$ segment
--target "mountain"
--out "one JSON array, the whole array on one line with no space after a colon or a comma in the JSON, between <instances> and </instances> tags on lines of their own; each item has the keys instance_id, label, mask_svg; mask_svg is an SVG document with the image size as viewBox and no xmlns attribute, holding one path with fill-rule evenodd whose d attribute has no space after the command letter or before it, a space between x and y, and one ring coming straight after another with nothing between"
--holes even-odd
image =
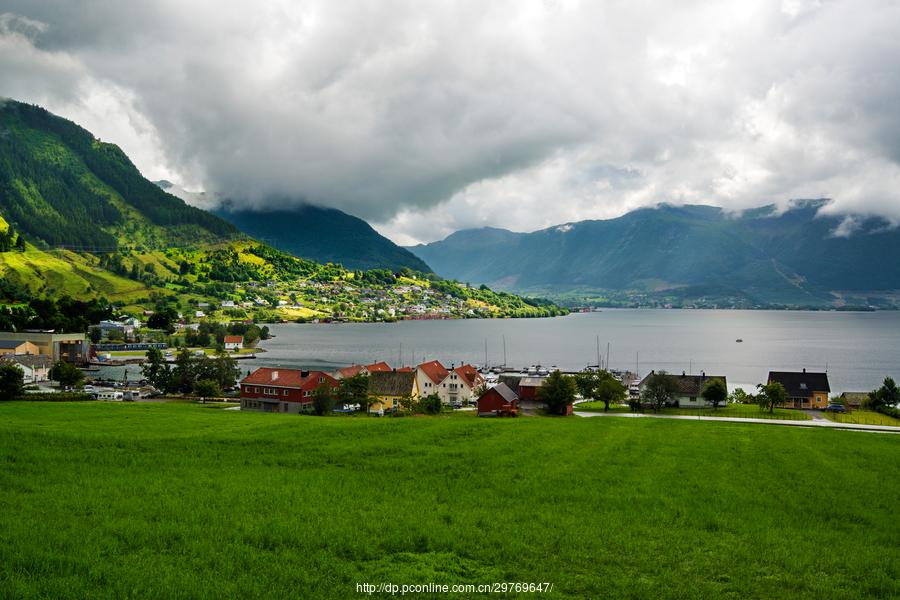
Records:
<instances>
[{"instance_id":1,"label":"mountain","mask_svg":"<svg viewBox=\"0 0 900 600\"><path fill-rule=\"evenodd\" d=\"M397 271L405 267L420 272L428 273L432 270L423 260L378 233L365 221L336 209L305 205L290 209L265 212L217 210L216 214L234 225L243 232L262 240L274 247L297 256L319 262L341 264L349 269L386 269Z\"/></svg>"},{"instance_id":2,"label":"mountain","mask_svg":"<svg viewBox=\"0 0 900 600\"><path fill-rule=\"evenodd\" d=\"M76 249L100 248L106 250L139 245L161 247L174 242L191 242L220 239L224 236L237 236L239 232L234 226L214 215L188 205L146 180L117 145L102 142L84 129L39 107L7 100L0 102L0 214L30 240L40 245Z\"/></svg>"},{"instance_id":3,"label":"mountain","mask_svg":"<svg viewBox=\"0 0 900 600\"><path fill-rule=\"evenodd\" d=\"M217 215L236 226L239 230L265 242L274 247L299 257L319 262L341 264L349 269L388 269L394 271L406 268L425 273L431 273L430 267L422 260L377 232L366 221L336 209L307 205L277 210L237 210L232 203L208 197L205 193L188 191L167 180L154 182L162 189L196 206L208 207Z\"/></svg>"},{"instance_id":4,"label":"mountain","mask_svg":"<svg viewBox=\"0 0 900 600\"><path fill-rule=\"evenodd\" d=\"M900 233L883 220L819 215L825 200L802 201L780 214L771 205L733 215L717 207L693 205L640 209L614 219L569 223L530 233L518 233L492 228L459 231L441 241L409 248L444 277L515 291L589 297L600 291L625 292L661 297L709 298L746 305L840 305L847 302L882 303L900 288L900 265L884 261L884 256L900 256Z\"/></svg>"},{"instance_id":5,"label":"mountain","mask_svg":"<svg viewBox=\"0 0 900 600\"><path fill-rule=\"evenodd\" d=\"M336 264L323 264L293 256L246 235L220 217L190 205L145 179L118 146L97 140L90 132L41 108L8 100L0 102L0 319L6 326L28 327L32 317L48 300L74 299L112 302L127 314L141 315L146 310L172 310L193 319L242 320L283 320L338 319L350 321L393 320L409 316L424 317L548 316L565 312L549 302L444 281L430 273L350 270ZM361 231L371 238L374 232L360 220L327 214L317 226L350 221L340 235ZM305 231L303 212L293 231ZM425 264L412 258L411 265Z\"/></svg>"}]
</instances>

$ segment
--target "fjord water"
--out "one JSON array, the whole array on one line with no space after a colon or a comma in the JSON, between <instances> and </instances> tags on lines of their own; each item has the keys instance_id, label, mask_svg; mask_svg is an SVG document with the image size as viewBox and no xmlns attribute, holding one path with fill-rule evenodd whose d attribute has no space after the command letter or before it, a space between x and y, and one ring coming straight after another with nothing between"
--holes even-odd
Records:
<instances>
[{"instance_id":1,"label":"fjord water","mask_svg":"<svg viewBox=\"0 0 900 600\"><path fill-rule=\"evenodd\" d=\"M409 321L387 324L287 324L269 325L276 337L260 344L267 352L241 365L242 370L263 366L277 366L331 369L349 364L385 360L394 365L437 359L447 363L485 363L485 339L490 366L503 363L502 339L506 338L506 363L517 368L537 364L575 371L597 362L597 336L604 359L609 342L611 367L636 370L643 375L652 369L726 375L730 388L743 387L748 390L765 380L769 370L827 370L833 392L872 390L888 375L900 377L900 312L818 312L788 311L612 309L545 319L518 319Z\"/></svg>"}]
</instances>

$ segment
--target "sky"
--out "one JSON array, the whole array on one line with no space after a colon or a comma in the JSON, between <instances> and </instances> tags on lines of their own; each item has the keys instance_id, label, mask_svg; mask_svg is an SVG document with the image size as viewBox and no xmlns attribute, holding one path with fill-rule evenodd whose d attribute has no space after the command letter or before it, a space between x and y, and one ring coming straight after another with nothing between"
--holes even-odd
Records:
<instances>
[{"instance_id":1,"label":"sky","mask_svg":"<svg viewBox=\"0 0 900 600\"><path fill-rule=\"evenodd\" d=\"M772 203L785 208L792 199L831 198L827 213L879 216L900 223L900 5L890 0L590 1L549 0L409 1L82 0L0 0L0 96L41 105L123 148L147 178L171 180L184 188L259 210L308 203L338 208L367 220L398 244L434 241L459 229L489 225L523 232L589 218L609 218L661 202L712 204L735 210Z\"/></svg>"}]
</instances>

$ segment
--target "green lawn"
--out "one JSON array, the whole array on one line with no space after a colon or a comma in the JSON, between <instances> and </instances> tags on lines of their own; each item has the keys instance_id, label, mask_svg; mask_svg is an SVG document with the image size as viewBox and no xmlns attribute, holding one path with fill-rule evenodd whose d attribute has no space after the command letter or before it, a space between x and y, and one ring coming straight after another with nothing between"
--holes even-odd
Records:
<instances>
[{"instance_id":1,"label":"green lawn","mask_svg":"<svg viewBox=\"0 0 900 600\"><path fill-rule=\"evenodd\" d=\"M900 426L900 420L871 410L857 410L847 413L836 413L828 411L822 411L824 417L836 422L858 424L877 425Z\"/></svg>"},{"instance_id":2,"label":"green lawn","mask_svg":"<svg viewBox=\"0 0 900 600\"><path fill-rule=\"evenodd\" d=\"M0 597L254 597L357 598L356 583L488 583L498 581L553 582L553 597L606 598L883 598L900 596L900 527L898 520L900 436L746 424L647 419L518 418L325 418L241 413L192 404L69 404L5 402L0 411Z\"/></svg>"},{"instance_id":3,"label":"green lawn","mask_svg":"<svg viewBox=\"0 0 900 600\"><path fill-rule=\"evenodd\" d=\"M776 408L772 413L762 410L756 405L729 404L716 409L710 408L663 408L658 413L648 409L643 412L650 414L691 416L731 417L769 419L790 420L811 420L808 415L798 410ZM575 410L581 411L604 412L604 406L602 402L587 402L575 405ZM610 412L631 412L629 407L621 405L610 406Z\"/></svg>"}]
</instances>

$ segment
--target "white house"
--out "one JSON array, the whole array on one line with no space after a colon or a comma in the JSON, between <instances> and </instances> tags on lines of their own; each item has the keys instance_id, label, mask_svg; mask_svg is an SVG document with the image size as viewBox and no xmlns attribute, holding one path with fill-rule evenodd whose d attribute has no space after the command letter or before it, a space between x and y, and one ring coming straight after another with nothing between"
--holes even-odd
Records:
<instances>
[{"instance_id":1,"label":"white house","mask_svg":"<svg viewBox=\"0 0 900 600\"><path fill-rule=\"evenodd\" d=\"M484 383L484 379L473 365L465 364L448 370L437 360L419 364L416 369L416 377L420 395L426 396L434 393L438 394L443 404L464 403L475 400L473 391Z\"/></svg>"},{"instance_id":2,"label":"white house","mask_svg":"<svg viewBox=\"0 0 900 600\"><path fill-rule=\"evenodd\" d=\"M225 350L239 350L243 348L243 337L239 335L225 335L224 338L224 346Z\"/></svg>"},{"instance_id":3,"label":"white house","mask_svg":"<svg viewBox=\"0 0 900 600\"><path fill-rule=\"evenodd\" d=\"M23 373L23 380L26 385L47 381L50 379L49 375L52 364L52 360L49 356L40 354L32 354L28 355L5 355L0 357L0 361L8 362L17 366Z\"/></svg>"}]
</instances>

